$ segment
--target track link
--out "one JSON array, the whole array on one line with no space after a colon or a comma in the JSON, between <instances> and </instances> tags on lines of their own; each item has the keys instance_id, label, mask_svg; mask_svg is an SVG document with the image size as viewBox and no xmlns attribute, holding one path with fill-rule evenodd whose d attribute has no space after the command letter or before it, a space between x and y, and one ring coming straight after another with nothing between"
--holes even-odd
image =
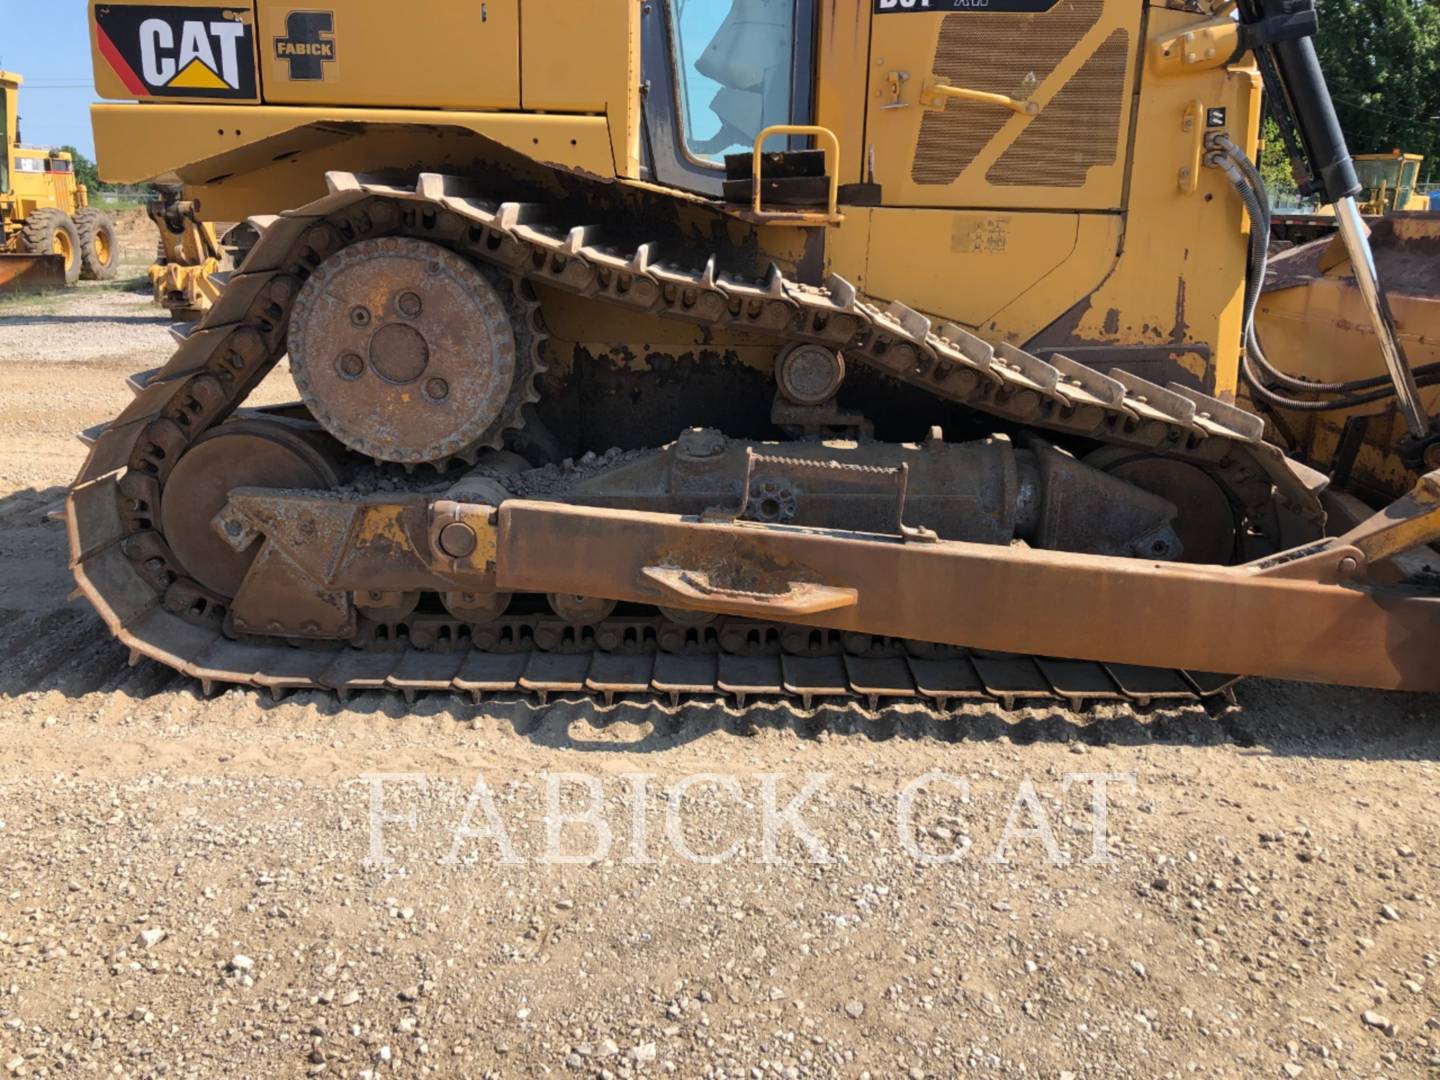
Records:
<instances>
[{"instance_id":1,"label":"track link","mask_svg":"<svg viewBox=\"0 0 1440 1080\"><path fill-rule=\"evenodd\" d=\"M941 397L1013 422L1189 461L1220 474L1257 529L1282 505L1318 535L1324 520L1312 480L1263 439L1259 418L1175 384L1163 388L1118 371L1106 376L1060 356L1042 359L1007 345L993 346L960 327L933 322L902 305L873 303L837 277L820 289L791 283L774 266L762 281L746 281L718 272L715 258L690 268L654 259L652 244L625 251L606 244L598 228L548 223L545 206L489 202L467 179L423 173L414 188L372 183L351 173L331 173L327 197L280 217L251 219L261 237L207 316L163 367L131 378L136 397L114 422L86 433L91 452L66 501L72 568L83 591L136 661L148 656L212 686L230 683L284 692L295 689L424 691L636 694L763 696L882 699L921 697L940 703L985 697L1009 706L1031 699L1149 701L1220 694L1234 681L1224 677L1027 657L995 657L875 640L829 640L820 632L754 623L669 646L663 619L641 620L647 630L611 620L584 634L540 620L501 620L499 631L446 622L417 634L415 625L364 628L365 647L299 647L274 639L231 640L222 631L226 601L187 579L159 531L159 505L169 470L197 437L227 419L284 353L289 315L301 285L323 260L358 240L394 235L428 239L512 276L641 313L843 349L846 356Z\"/></svg>"}]
</instances>

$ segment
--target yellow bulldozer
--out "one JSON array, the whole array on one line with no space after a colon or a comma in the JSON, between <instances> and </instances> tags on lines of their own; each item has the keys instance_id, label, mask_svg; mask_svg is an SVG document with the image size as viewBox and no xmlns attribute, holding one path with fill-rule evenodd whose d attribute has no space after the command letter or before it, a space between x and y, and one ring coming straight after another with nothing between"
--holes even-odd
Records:
<instances>
[{"instance_id":1,"label":"yellow bulldozer","mask_svg":"<svg viewBox=\"0 0 1440 1080\"><path fill-rule=\"evenodd\" d=\"M1433 692L1440 688L1439 436L1405 354L1355 199L1361 189L1314 55L1315 11L1305 0L1134 3L1130 0L433 0L422 19L401 19L381 0L303 10L265 0L213 8L106 0L89 7L99 96L92 117L104 176L175 183L214 220L249 218L259 240L173 356L130 379L135 399L111 422L85 434L91 451L67 498L71 562L80 587L136 659L155 658L215 688L571 693L890 702L1213 699L1244 674ZM1372 338L1371 373L1401 430L1391 446L1405 489L1372 510L1294 454L1283 430L1248 407L1255 314L1265 276L1269 206L1254 168L1263 97L1285 134L1302 188L1332 204ZM250 395L263 382L294 389L291 405L257 406ZM1302 376L1318 359L1286 356Z\"/></svg>"},{"instance_id":2,"label":"yellow bulldozer","mask_svg":"<svg viewBox=\"0 0 1440 1080\"><path fill-rule=\"evenodd\" d=\"M119 251L112 222L102 211L88 206L87 190L76 182L71 153L24 147L20 141L18 95L24 79L18 74L0 71L0 230L0 291L61 286L81 279L110 280L118 273Z\"/></svg>"}]
</instances>

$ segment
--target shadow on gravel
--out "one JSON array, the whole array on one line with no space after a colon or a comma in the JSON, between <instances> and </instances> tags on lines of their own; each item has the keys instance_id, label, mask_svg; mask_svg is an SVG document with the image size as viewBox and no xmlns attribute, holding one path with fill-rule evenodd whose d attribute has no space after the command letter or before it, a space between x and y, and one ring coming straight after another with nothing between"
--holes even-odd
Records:
<instances>
[{"instance_id":1,"label":"shadow on gravel","mask_svg":"<svg viewBox=\"0 0 1440 1080\"><path fill-rule=\"evenodd\" d=\"M0 697L55 690L74 699L93 692L120 692L140 700L181 681L179 676L156 665L128 666L128 651L115 641L92 608L83 600L68 600L75 585L68 568L68 541L64 522L49 519L48 512L62 508L67 489L60 486L18 491L0 500Z\"/></svg>"},{"instance_id":2,"label":"shadow on gravel","mask_svg":"<svg viewBox=\"0 0 1440 1080\"><path fill-rule=\"evenodd\" d=\"M675 707L651 699L619 700L611 706L584 696L556 696L546 706L520 695L501 695L477 705L456 694L426 694L407 704L401 695L364 692L343 703L327 692L305 692L278 701L256 695L256 706L269 711L288 703L312 707L323 717L348 713L372 716L380 723L414 717L449 719L483 732L503 725L540 747L595 753L659 753L721 733L741 740L776 732L789 732L816 744L839 739L859 745L896 739L947 743L1076 744L1092 747L1235 745L1251 752L1298 757L1324 757L1352 760L1440 760L1440 700L1433 696L1382 694L1256 681L1241 685L1239 706L1208 709L1200 704L1144 708L1110 704L1075 713L1055 705L1008 712L989 702L941 710L914 703L899 704L873 712L857 702L837 702L806 711L787 700L755 700L739 711L730 702L694 702ZM1336 696L1351 695L1365 716L1359 723ZM1248 703L1251 693L1274 699ZM1320 708L1306 708L1306 697Z\"/></svg>"},{"instance_id":3,"label":"shadow on gravel","mask_svg":"<svg viewBox=\"0 0 1440 1080\"><path fill-rule=\"evenodd\" d=\"M857 702L828 702L808 711L787 700L754 700L742 711L727 702L686 703L675 709L666 701L620 699L610 707L595 698L560 696L543 706L531 698L505 694L477 705L456 694L423 694L412 704L399 694L363 693L342 704L334 694L309 690L278 700L263 691L242 690L260 711L290 704L311 705L323 716L356 713L395 723L412 716L449 718L483 730L502 723L540 747L596 752L660 752L722 732L739 738L771 732L792 732L808 742L840 738L855 743L900 739L948 742L1072 743L1114 747L1156 745L1197 746L1228 744L1273 755L1364 760L1440 760L1440 697L1249 680L1237 686L1237 706L1188 704L1178 707L1102 704L1080 713L1052 705L1005 711L992 703L974 703L943 710L908 701L872 712ZM141 700L166 691L187 690L199 696L199 684L149 660L130 668L127 655L85 600L66 601L74 585L67 567L68 545L63 523L46 519L46 511L62 505L64 487L20 491L0 500L0 696L56 690L73 699L95 692L116 692ZM603 732L599 738L581 734L585 727Z\"/></svg>"}]
</instances>

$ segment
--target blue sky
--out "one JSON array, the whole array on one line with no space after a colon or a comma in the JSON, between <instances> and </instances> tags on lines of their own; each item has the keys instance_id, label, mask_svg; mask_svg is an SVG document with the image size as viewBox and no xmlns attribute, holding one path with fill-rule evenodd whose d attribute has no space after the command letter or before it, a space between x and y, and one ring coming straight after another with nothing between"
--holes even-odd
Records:
<instances>
[{"instance_id":1,"label":"blue sky","mask_svg":"<svg viewBox=\"0 0 1440 1080\"><path fill-rule=\"evenodd\" d=\"M94 151L88 108L95 99L89 44L86 0L0 0L0 69L17 72L27 78L20 95L23 139L30 144L45 146L71 144L93 159Z\"/></svg>"}]
</instances>

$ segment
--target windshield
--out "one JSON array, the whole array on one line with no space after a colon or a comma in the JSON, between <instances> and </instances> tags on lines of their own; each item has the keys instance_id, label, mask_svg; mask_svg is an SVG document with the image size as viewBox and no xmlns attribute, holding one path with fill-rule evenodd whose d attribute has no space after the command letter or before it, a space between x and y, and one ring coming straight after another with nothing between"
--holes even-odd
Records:
<instances>
[{"instance_id":1,"label":"windshield","mask_svg":"<svg viewBox=\"0 0 1440 1080\"><path fill-rule=\"evenodd\" d=\"M717 162L725 155L750 149L761 130L770 125L789 123L792 113L792 60L796 0L672 0L674 47L680 76L678 89L687 150L695 157Z\"/></svg>"},{"instance_id":2,"label":"windshield","mask_svg":"<svg viewBox=\"0 0 1440 1080\"><path fill-rule=\"evenodd\" d=\"M1362 185L1368 189L1378 188L1383 184L1392 189L1396 186L1399 175L1399 162L1393 159L1388 160L1358 160L1354 162L1357 175Z\"/></svg>"}]
</instances>

